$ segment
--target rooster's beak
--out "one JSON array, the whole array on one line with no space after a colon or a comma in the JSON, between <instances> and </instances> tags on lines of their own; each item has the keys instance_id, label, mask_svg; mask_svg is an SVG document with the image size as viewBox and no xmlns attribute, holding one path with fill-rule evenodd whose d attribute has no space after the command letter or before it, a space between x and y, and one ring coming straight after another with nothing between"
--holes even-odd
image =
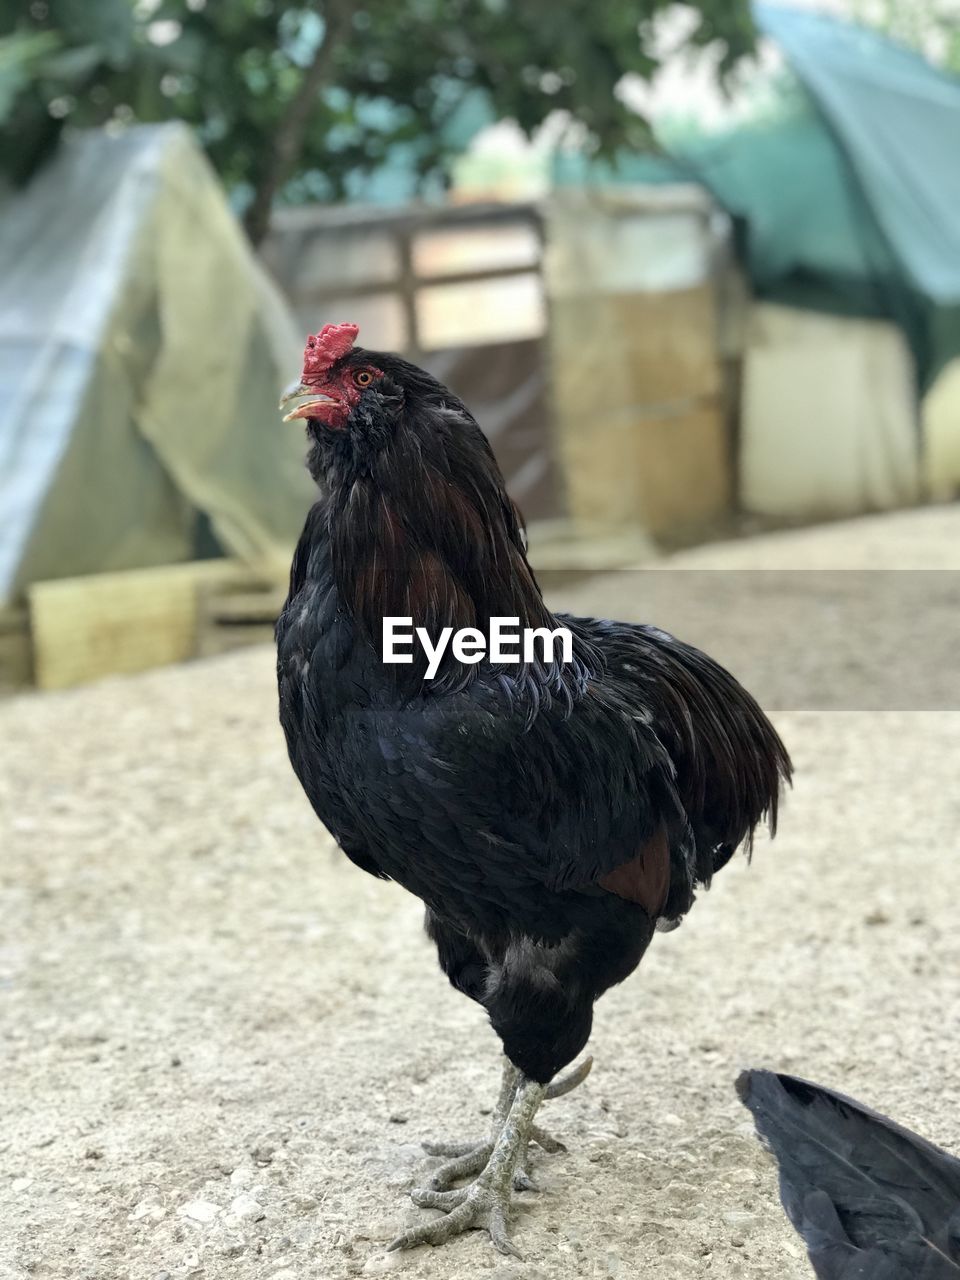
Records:
<instances>
[{"instance_id":1,"label":"rooster's beak","mask_svg":"<svg viewBox=\"0 0 960 1280\"><path fill-rule=\"evenodd\" d=\"M291 401L299 397L308 397L283 417L284 422L297 418L308 418L314 415L310 412L317 407L337 403L333 398L303 384L298 380L287 389L281 397L278 408L281 409Z\"/></svg>"}]
</instances>

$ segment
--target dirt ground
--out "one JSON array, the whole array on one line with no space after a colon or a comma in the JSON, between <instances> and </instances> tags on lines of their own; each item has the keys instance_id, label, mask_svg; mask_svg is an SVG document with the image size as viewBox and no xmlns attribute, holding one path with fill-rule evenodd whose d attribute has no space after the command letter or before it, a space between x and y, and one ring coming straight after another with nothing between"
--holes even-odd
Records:
<instances>
[{"instance_id":1,"label":"dirt ground","mask_svg":"<svg viewBox=\"0 0 960 1280\"><path fill-rule=\"evenodd\" d=\"M737 571L719 579L721 594L692 604L694 630L734 665L743 645L770 693L798 771L777 840L727 868L677 932L658 937L637 975L598 1004L592 1078L545 1117L570 1150L535 1162L541 1193L520 1196L514 1235L523 1261L501 1258L477 1232L440 1249L386 1256L384 1242L423 1216L405 1194L429 1165L417 1140L482 1132L497 1085L496 1043L479 1010L448 987L421 932L419 903L349 866L318 826L289 769L276 719L271 650L263 649L59 694L23 696L0 705L0 916L0 1276L84 1280L327 1280L392 1271L413 1278L725 1280L799 1280L811 1272L779 1205L773 1171L732 1088L744 1065L783 1068L848 1091L956 1150L960 1145L960 950L955 893L960 821L960 700L945 700L943 670L893 710L861 709L817 695L846 670L881 674L870 633L840 628L805 686L776 684L798 624L771 606L764 576ZM960 555L960 506L763 538L679 557L687 568L956 568ZM566 590L581 610L644 615L644 577L616 575ZM919 648L900 656L904 680L929 666Z\"/></svg>"}]
</instances>

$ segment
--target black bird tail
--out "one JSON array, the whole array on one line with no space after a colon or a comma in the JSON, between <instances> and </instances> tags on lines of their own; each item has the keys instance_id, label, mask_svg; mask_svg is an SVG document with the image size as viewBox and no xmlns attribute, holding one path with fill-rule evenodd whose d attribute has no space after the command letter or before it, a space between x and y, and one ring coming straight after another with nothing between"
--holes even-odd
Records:
<instances>
[{"instance_id":1,"label":"black bird tail","mask_svg":"<svg viewBox=\"0 0 960 1280\"><path fill-rule=\"evenodd\" d=\"M728 862L737 848L744 844L749 855L756 827L766 819L772 834L776 831L781 785L790 782L792 767L785 745L755 700L731 673L700 651L653 627L636 627L634 640L643 657L637 664L650 680L645 693L657 708L656 723L666 740L677 769L677 787L693 833L693 862L685 877L677 866L665 916L672 917L688 910L696 883L709 887L712 876Z\"/></svg>"},{"instance_id":2,"label":"black bird tail","mask_svg":"<svg viewBox=\"0 0 960 1280\"><path fill-rule=\"evenodd\" d=\"M791 1076L764 1071L746 1071L736 1081L737 1092L754 1117L758 1133L779 1164L781 1200L792 1223L805 1240L812 1265L820 1280L960 1280L960 1160L883 1116L845 1096Z\"/></svg>"}]
</instances>

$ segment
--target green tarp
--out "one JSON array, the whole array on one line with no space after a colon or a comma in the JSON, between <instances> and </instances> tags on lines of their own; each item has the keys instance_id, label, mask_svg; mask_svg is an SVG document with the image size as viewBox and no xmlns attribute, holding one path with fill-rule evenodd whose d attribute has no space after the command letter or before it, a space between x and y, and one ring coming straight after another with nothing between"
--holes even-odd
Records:
<instances>
[{"instance_id":1,"label":"green tarp","mask_svg":"<svg viewBox=\"0 0 960 1280\"><path fill-rule=\"evenodd\" d=\"M139 568L225 553L253 559L267 558L296 538L313 489L302 463L303 434L281 426L276 408L278 391L298 369L301 345L285 303L265 275L227 207L220 185L187 128L173 125L133 129L117 136L91 131L68 140L25 190L0 198L0 600L16 596L33 581L115 569Z\"/></svg>"},{"instance_id":2,"label":"green tarp","mask_svg":"<svg viewBox=\"0 0 960 1280\"><path fill-rule=\"evenodd\" d=\"M717 133L677 122L659 133L666 157L626 157L613 169L593 169L593 181L700 181L734 217L741 254L756 294L763 299L829 312L891 319L903 329L915 359L918 389L925 390L948 361L960 353L960 80L932 66L918 54L873 31L824 14L758 3L753 10L759 30L776 42L790 67L749 122ZM560 181L577 178L568 160Z\"/></svg>"}]
</instances>

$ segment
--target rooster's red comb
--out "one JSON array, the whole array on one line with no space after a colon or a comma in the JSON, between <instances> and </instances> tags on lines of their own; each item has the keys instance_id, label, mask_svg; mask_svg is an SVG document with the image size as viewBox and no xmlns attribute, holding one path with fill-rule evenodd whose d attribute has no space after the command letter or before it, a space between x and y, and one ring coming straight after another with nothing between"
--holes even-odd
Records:
<instances>
[{"instance_id":1,"label":"rooster's red comb","mask_svg":"<svg viewBox=\"0 0 960 1280\"><path fill-rule=\"evenodd\" d=\"M325 325L318 334L308 336L304 354L302 380L306 382L320 378L328 371L330 367L348 353L353 346L359 331L357 324L347 323Z\"/></svg>"}]
</instances>

